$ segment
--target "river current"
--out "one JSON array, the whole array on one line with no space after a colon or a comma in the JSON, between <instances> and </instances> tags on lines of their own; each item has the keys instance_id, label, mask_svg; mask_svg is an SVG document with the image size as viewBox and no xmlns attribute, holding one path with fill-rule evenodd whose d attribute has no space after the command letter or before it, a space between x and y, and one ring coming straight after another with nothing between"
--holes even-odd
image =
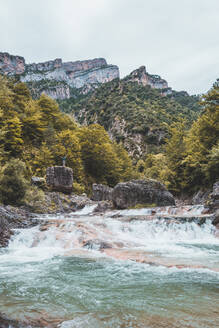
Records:
<instances>
[{"instance_id":1,"label":"river current","mask_svg":"<svg viewBox=\"0 0 219 328\"><path fill-rule=\"evenodd\" d=\"M94 206L89 206L80 211L66 215L46 216L38 217L40 225L29 229L16 230L8 248L0 249L0 313L6 314L9 318L28 323L29 327L90 328L160 328L219 328L219 240L216 229L211 223L210 216L203 214L203 206L171 207L150 209L128 210L107 212L103 215L93 214Z\"/></svg>"}]
</instances>

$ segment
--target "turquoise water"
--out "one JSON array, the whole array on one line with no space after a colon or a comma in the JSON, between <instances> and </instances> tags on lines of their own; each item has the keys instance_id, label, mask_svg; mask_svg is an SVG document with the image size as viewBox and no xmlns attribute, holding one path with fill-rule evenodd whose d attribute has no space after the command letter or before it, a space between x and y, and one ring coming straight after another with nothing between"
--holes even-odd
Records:
<instances>
[{"instance_id":1,"label":"turquoise water","mask_svg":"<svg viewBox=\"0 0 219 328\"><path fill-rule=\"evenodd\" d=\"M107 217L73 216L63 219L67 222L53 228L53 223L47 230L39 232L38 227L27 230L20 230L11 242L8 249L0 249L0 311L17 320L32 322L33 326L38 323L39 327L59 327L63 328L82 327L179 327L215 328L219 326L219 272L216 271L219 266L219 246L218 239L214 237L214 232L209 223L202 227L194 225L190 231L187 225L163 225L163 235L165 239L158 241L161 232L157 222L143 222L127 223ZM108 235L111 242L119 241L123 243L123 249L135 251L141 254L150 253L152 259L162 259L169 262L168 266L154 264L138 263L133 259L125 259L115 258L98 249L88 249L75 244L69 246L69 240L79 240L86 231L90 238L91 228L99 226L102 222L104 233L101 228L97 229L99 238ZM171 261L184 263L184 267L178 269L175 265L169 266ZM190 238L183 239L186 230ZM133 245L138 235L140 243ZM131 247L127 246L131 239ZM57 234L62 231L61 237ZM38 243L34 240L37 236Z\"/></svg>"}]
</instances>

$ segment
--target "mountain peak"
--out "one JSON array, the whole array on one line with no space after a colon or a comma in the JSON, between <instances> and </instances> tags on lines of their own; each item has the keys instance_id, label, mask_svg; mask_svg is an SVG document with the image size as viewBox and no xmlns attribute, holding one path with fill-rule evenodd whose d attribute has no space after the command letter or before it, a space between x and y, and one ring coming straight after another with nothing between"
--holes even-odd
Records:
<instances>
[{"instance_id":1,"label":"mountain peak","mask_svg":"<svg viewBox=\"0 0 219 328\"><path fill-rule=\"evenodd\" d=\"M133 71L127 76L125 78L126 81L135 82L144 86L150 85L153 88L159 89L163 89L165 90L161 93L164 94L169 94L172 92L168 85L167 81L163 79L158 75L152 75L147 72L145 66L141 66L137 69L136 69Z\"/></svg>"}]
</instances>

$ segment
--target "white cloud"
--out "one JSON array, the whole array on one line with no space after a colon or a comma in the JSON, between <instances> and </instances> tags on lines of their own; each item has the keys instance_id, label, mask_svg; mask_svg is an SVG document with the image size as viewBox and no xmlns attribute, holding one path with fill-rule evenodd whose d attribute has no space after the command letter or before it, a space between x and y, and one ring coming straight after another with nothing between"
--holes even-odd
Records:
<instances>
[{"instance_id":1,"label":"white cloud","mask_svg":"<svg viewBox=\"0 0 219 328\"><path fill-rule=\"evenodd\" d=\"M215 0L90 0L39 0L35 1L25 0L0 0L1 51L6 51L10 53L24 56L27 62L43 61L60 57L64 60L79 60L97 57L105 57L109 63L117 64L120 68L122 76L126 75L132 70L142 65L146 66L149 72L159 74L166 79L172 87L178 90L183 89L193 93L205 92L212 84L218 75L219 58L218 19L219 2Z\"/></svg>"}]
</instances>

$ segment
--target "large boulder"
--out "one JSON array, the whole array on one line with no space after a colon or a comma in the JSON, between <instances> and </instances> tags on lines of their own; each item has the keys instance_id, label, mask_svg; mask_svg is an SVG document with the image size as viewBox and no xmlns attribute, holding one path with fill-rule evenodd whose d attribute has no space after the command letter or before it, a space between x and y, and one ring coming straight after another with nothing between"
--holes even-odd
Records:
<instances>
[{"instance_id":1,"label":"large boulder","mask_svg":"<svg viewBox=\"0 0 219 328\"><path fill-rule=\"evenodd\" d=\"M127 182L120 183L115 186L112 192L112 199L113 203L116 208L123 209L131 207L135 207L137 205L148 206L152 205L153 206L162 206L175 205L175 201L173 195L169 192L167 190L163 184L155 180L147 179L143 180L134 180Z\"/></svg>"},{"instance_id":2,"label":"large boulder","mask_svg":"<svg viewBox=\"0 0 219 328\"><path fill-rule=\"evenodd\" d=\"M92 195L91 199L95 201L112 200L112 192L113 188L111 188L108 186L101 184L93 184L92 187Z\"/></svg>"},{"instance_id":3,"label":"large boulder","mask_svg":"<svg viewBox=\"0 0 219 328\"><path fill-rule=\"evenodd\" d=\"M65 193L70 193L72 192L73 178L73 171L71 168L63 166L54 166L52 167L48 167L46 173L46 181L47 185L51 188L52 191L59 191Z\"/></svg>"}]
</instances>

